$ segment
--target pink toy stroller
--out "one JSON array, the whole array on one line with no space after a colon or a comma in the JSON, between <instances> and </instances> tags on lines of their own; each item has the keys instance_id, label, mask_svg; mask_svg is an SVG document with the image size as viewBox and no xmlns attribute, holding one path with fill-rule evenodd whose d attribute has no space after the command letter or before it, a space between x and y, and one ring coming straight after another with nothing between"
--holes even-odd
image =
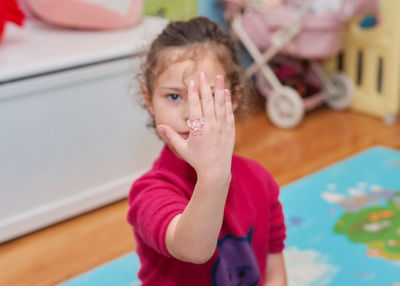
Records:
<instances>
[{"instance_id":1,"label":"pink toy stroller","mask_svg":"<svg viewBox=\"0 0 400 286\"><path fill-rule=\"evenodd\" d=\"M343 36L347 23L355 17L374 14L379 10L379 0L235 0L223 0L226 10L226 17L230 20L233 33L238 37L254 60L254 64L247 69L246 74L249 77L256 74L256 84L260 92L267 97L266 106L266 111L271 121L277 126L283 128L290 128L300 124L305 112L325 102L333 109L343 109L349 107L352 101L354 88L353 83L349 77L342 73L326 75L319 63L321 59L336 55L340 52ZM296 89L283 85L269 65L270 61L279 54L297 58L310 60L310 65L313 72L318 77L322 87L322 91L303 99ZM334 1L337 5L336 10L317 11L321 4L333 6Z\"/></svg>"}]
</instances>

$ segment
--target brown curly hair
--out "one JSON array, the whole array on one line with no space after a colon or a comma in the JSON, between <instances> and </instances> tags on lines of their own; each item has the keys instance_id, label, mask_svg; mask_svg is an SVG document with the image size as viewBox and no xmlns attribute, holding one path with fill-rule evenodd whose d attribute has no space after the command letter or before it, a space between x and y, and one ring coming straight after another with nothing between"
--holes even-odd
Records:
<instances>
[{"instance_id":1,"label":"brown curly hair","mask_svg":"<svg viewBox=\"0 0 400 286\"><path fill-rule=\"evenodd\" d=\"M141 67L141 72L137 76L140 85L144 85L151 96L158 77L171 63L162 56L163 52L171 48L185 48L186 50L178 61L192 57L198 57L200 52L209 50L211 48L222 65L226 73L225 78L229 81L232 101L237 107L235 111L235 115L244 115L252 106L254 94L254 89L250 83L246 81L236 53L235 45L231 37L222 31L216 23L204 17L197 17L187 21L173 21L169 23L152 43L145 60ZM154 117L148 125L155 128Z\"/></svg>"}]
</instances>

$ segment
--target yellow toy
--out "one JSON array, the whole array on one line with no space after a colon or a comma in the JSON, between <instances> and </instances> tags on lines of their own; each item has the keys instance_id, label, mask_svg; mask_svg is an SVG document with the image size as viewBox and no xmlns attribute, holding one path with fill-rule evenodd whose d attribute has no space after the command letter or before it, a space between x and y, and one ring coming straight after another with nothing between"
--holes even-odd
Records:
<instances>
[{"instance_id":1,"label":"yellow toy","mask_svg":"<svg viewBox=\"0 0 400 286\"><path fill-rule=\"evenodd\" d=\"M355 86L355 95L352 107L355 110L383 118L388 123L393 123L396 119L400 109L400 19L399 15L400 7L400 0L381 0L380 17L375 26L367 29L360 26L360 19L352 23L347 32L345 37L343 67L345 72L354 80Z\"/></svg>"}]
</instances>

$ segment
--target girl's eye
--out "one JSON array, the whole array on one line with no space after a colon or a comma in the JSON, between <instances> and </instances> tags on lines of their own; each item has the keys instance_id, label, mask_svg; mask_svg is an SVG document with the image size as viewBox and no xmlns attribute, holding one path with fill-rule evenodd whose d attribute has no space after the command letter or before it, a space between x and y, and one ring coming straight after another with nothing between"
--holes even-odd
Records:
<instances>
[{"instance_id":1,"label":"girl's eye","mask_svg":"<svg viewBox=\"0 0 400 286\"><path fill-rule=\"evenodd\" d=\"M170 100L174 101L181 100L182 98L180 95L176 94L168 94L167 96Z\"/></svg>"}]
</instances>

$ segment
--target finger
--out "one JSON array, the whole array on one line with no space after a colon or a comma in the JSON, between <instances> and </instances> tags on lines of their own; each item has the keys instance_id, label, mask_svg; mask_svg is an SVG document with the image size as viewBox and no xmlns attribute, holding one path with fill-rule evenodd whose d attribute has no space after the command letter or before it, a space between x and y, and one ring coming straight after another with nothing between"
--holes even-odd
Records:
<instances>
[{"instance_id":1,"label":"finger","mask_svg":"<svg viewBox=\"0 0 400 286\"><path fill-rule=\"evenodd\" d=\"M227 89L225 89L224 92L225 96L226 114L226 118L228 125L228 126L233 125L234 125L234 116L232 104L231 95L229 90Z\"/></svg>"},{"instance_id":2,"label":"finger","mask_svg":"<svg viewBox=\"0 0 400 286\"><path fill-rule=\"evenodd\" d=\"M217 75L215 79L215 90L214 94L215 110L215 115L218 121L219 120L225 120L226 116L225 117L226 111L225 97L224 90L224 80L223 76L219 75Z\"/></svg>"},{"instance_id":3,"label":"finger","mask_svg":"<svg viewBox=\"0 0 400 286\"><path fill-rule=\"evenodd\" d=\"M183 158L185 157L186 141L170 127L166 125L158 125L157 128L158 131L163 140L167 145L173 149Z\"/></svg>"},{"instance_id":4,"label":"finger","mask_svg":"<svg viewBox=\"0 0 400 286\"><path fill-rule=\"evenodd\" d=\"M189 120L194 120L201 119L203 118L203 114L200 100L197 87L195 82L192 80L190 80L188 90L188 112Z\"/></svg>"},{"instance_id":5,"label":"finger","mask_svg":"<svg viewBox=\"0 0 400 286\"><path fill-rule=\"evenodd\" d=\"M203 115L206 120L215 119L214 102L211 89L207 78L204 72L201 72L200 75L200 81L199 79L200 84L201 104L202 105Z\"/></svg>"}]
</instances>

